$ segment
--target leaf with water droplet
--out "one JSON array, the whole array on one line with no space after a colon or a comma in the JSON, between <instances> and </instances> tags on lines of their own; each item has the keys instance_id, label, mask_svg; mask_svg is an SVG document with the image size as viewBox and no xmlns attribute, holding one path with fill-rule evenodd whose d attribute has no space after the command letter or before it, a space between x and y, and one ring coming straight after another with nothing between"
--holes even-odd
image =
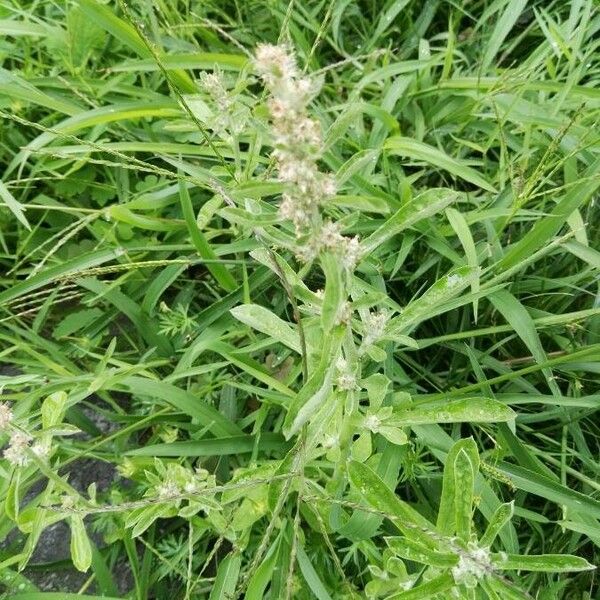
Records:
<instances>
[{"instance_id":1,"label":"leaf with water droplet","mask_svg":"<svg viewBox=\"0 0 600 600\"><path fill-rule=\"evenodd\" d=\"M505 422L514 419L516 415L510 407L496 400L483 397L473 397L451 400L446 399L395 411L393 415L386 424L390 425L405 426L441 423L448 423L471 422L475 423L494 422Z\"/></svg>"}]
</instances>

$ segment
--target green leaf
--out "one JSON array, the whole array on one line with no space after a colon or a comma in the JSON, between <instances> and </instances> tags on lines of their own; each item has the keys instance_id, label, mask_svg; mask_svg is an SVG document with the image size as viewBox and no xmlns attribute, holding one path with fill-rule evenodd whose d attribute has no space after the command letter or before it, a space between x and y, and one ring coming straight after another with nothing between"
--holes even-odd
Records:
<instances>
[{"instance_id":1,"label":"green leaf","mask_svg":"<svg viewBox=\"0 0 600 600\"><path fill-rule=\"evenodd\" d=\"M453 158L444 152L417 140L401 136L394 136L387 140L384 146L390 155L398 155L419 161L423 161L436 167L444 170L489 192L495 192L496 190L490 183L475 170L467 165L465 161Z\"/></svg>"},{"instance_id":2,"label":"green leaf","mask_svg":"<svg viewBox=\"0 0 600 600\"><path fill-rule=\"evenodd\" d=\"M493 467L498 470L502 477L507 477L515 487L560 505L565 505L575 513L584 512L600 520L600 502L592 497L572 489L526 468L502 462Z\"/></svg>"},{"instance_id":3,"label":"green leaf","mask_svg":"<svg viewBox=\"0 0 600 600\"><path fill-rule=\"evenodd\" d=\"M386 537L385 540L387 544L395 554L403 559L443 569L451 568L457 564L458 560L458 556L451 553L443 553L432 549L412 539L404 537Z\"/></svg>"},{"instance_id":4,"label":"green leaf","mask_svg":"<svg viewBox=\"0 0 600 600\"><path fill-rule=\"evenodd\" d=\"M243 434L240 429L212 406L193 394L168 383L139 376L130 376L113 385L118 389L126 388L132 394L156 398L197 419L217 436L229 437Z\"/></svg>"},{"instance_id":5,"label":"green leaf","mask_svg":"<svg viewBox=\"0 0 600 600\"><path fill-rule=\"evenodd\" d=\"M381 407L391 382L388 377L381 373L376 373L361 381L361 385L366 388L370 405L373 410L378 409Z\"/></svg>"},{"instance_id":6,"label":"green leaf","mask_svg":"<svg viewBox=\"0 0 600 600\"><path fill-rule=\"evenodd\" d=\"M0 293L0 305L62 279L69 277L83 276L85 270L93 268L115 259L123 253L113 249L107 249L88 253L63 262L38 273L27 279L11 286Z\"/></svg>"},{"instance_id":7,"label":"green leaf","mask_svg":"<svg viewBox=\"0 0 600 600\"><path fill-rule=\"evenodd\" d=\"M235 553L229 555L224 559L220 563L217 571L217 575L208 600L219 600L233 596L238 581L241 564L241 557L239 553Z\"/></svg>"},{"instance_id":8,"label":"green leaf","mask_svg":"<svg viewBox=\"0 0 600 600\"><path fill-rule=\"evenodd\" d=\"M336 371L336 364L344 331L344 327L337 327L331 335L324 337L319 364L303 387L291 401L283 426L283 432L287 440L298 432L303 425L314 415L329 398L334 399L332 392L333 388L333 381Z\"/></svg>"},{"instance_id":9,"label":"green leaf","mask_svg":"<svg viewBox=\"0 0 600 600\"><path fill-rule=\"evenodd\" d=\"M46 429L62 422L66 410L68 397L67 393L63 391L59 391L52 394L44 400L41 407L42 427Z\"/></svg>"},{"instance_id":10,"label":"green leaf","mask_svg":"<svg viewBox=\"0 0 600 600\"><path fill-rule=\"evenodd\" d=\"M532 318L522 304L511 294L506 290L499 290L488 296L490 301L509 323L516 333L523 341L538 364L545 364L547 361L547 356L544 350L537 332L535 324ZM552 373L551 369L545 367L542 371L546 377L548 386L555 396L560 397L561 393Z\"/></svg>"},{"instance_id":11,"label":"green leaf","mask_svg":"<svg viewBox=\"0 0 600 600\"><path fill-rule=\"evenodd\" d=\"M243 435L176 442L143 446L124 453L130 456L188 457L209 456L223 456L249 453L256 449L260 452L266 452L274 450L288 451L289 447L280 433L261 433L260 436L254 435Z\"/></svg>"},{"instance_id":12,"label":"green leaf","mask_svg":"<svg viewBox=\"0 0 600 600\"><path fill-rule=\"evenodd\" d=\"M513 28L527 4L527 0L510 0L507 4L506 9L497 21L493 30L489 36L488 42L482 59L480 65L481 72L486 71L491 64L505 39Z\"/></svg>"},{"instance_id":13,"label":"green leaf","mask_svg":"<svg viewBox=\"0 0 600 600\"><path fill-rule=\"evenodd\" d=\"M511 554L500 553L492 555L492 560L495 567L505 570L514 570L537 571L555 573L584 571L596 569L596 567L583 558L571 555L552 554L538 555L517 555Z\"/></svg>"},{"instance_id":14,"label":"green leaf","mask_svg":"<svg viewBox=\"0 0 600 600\"><path fill-rule=\"evenodd\" d=\"M103 311L98 308L92 308L90 309L84 309L68 315L62 319L58 325L54 328L53 335L56 339L69 336L76 332L77 332L98 320L103 315Z\"/></svg>"},{"instance_id":15,"label":"green leaf","mask_svg":"<svg viewBox=\"0 0 600 600\"><path fill-rule=\"evenodd\" d=\"M445 573L406 591L401 591L386 597L386 600L422 600L435 597L436 595L451 589L454 587L454 580L451 574Z\"/></svg>"},{"instance_id":16,"label":"green leaf","mask_svg":"<svg viewBox=\"0 0 600 600\"><path fill-rule=\"evenodd\" d=\"M212 69L216 67L225 71L240 71L248 62L247 56L240 54L232 54L212 52L183 53L174 53L161 56L161 63L166 70L189 69ZM142 59L140 60L128 60L111 67L112 72L133 72L135 73L157 71L161 69L153 59Z\"/></svg>"},{"instance_id":17,"label":"green leaf","mask_svg":"<svg viewBox=\"0 0 600 600\"><path fill-rule=\"evenodd\" d=\"M307 584L311 591L318 600L332 600L332 599L302 546L298 544L297 551L297 559L300 570Z\"/></svg>"},{"instance_id":18,"label":"green leaf","mask_svg":"<svg viewBox=\"0 0 600 600\"><path fill-rule=\"evenodd\" d=\"M256 304L246 304L234 308L230 311L233 316L240 321L256 330L269 336L295 351L301 354L301 346L298 333L294 330L290 324L280 318L268 309Z\"/></svg>"},{"instance_id":19,"label":"green leaf","mask_svg":"<svg viewBox=\"0 0 600 600\"><path fill-rule=\"evenodd\" d=\"M590 199L600 184L598 173L600 169L600 157L580 175L578 184L571 187L568 192L556 205L548 215L538 219L532 228L517 242L511 247L504 257L497 265L497 271L504 271L516 266L550 241L566 222L573 211L582 206Z\"/></svg>"},{"instance_id":20,"label":"green leaf","mask_svg":"<svg viewBox=\"0 0 600 600\"><path fill-rule=\"evenodd\" d=\"M132 539L144 533L158 518L174 517L177 513L177 508L174 506L168 506L161 503L153 504L131 511L125 520L125 528L132 528L131 535Z\"/></svg>"},{"instance_id":21,"label":"green leaf","mask_svg":"<svg viewBox=\"0 0 600 600\"><path fill-rule=\"evenodd\" d=\"M361 495L369 506L383 513L389 519L408 537L425 540L429 538L434 530L433 525L424 517L404 501L400 500L371 468L364 464L356 461L350 461L348 468L348 472L352 485ZM436 537L432 538L437 541Z\"/></svg>"},{"instance_id":22,"label":"green leaf","mask_svg":"<svg viewBox=\"0 0 600 600\"><path fill-rule=\"evenodd\" d=\"M454 269L439 279L421 295L406 306L400 315L389 322L385 336L393 340L395 335L403 333L413 328L421 322L443 312L447 303L457 296L479 276L479 269L465 266Z\"/></svg>"},{"instance_id":23,"label":"green leaf","mask_svg":"<svg viewBox=\"0 0 600 600\"><path fill-rule=\"evenodd\" d=\"M465 252L468 266L474 268L478 268L479 264L475 243L467 222L464 216L454 208L450 207L446 209L446 215L450 224L457 235ZM477 277L472 280L471 287L471 292L476 295L480 289L480 279ZM478 300L476 297L473 302L475 322L477 321L478 307Z\"/></svg>"},{"instance_id":24,"label":"green leaf","mask_svg":"<svg viewBox=\"0 0 600 600\"><path fill-rule=\"evenodd\" d=\"M82 516L74 513L70 518L71 537L70 548L72 562L76 569L82 572L86 572L90 568L92 561L92 549L85 527Z\"/></svg>"},{"instance_id":25,"label":"green leaf","mask_svg":"<svg viewBox=\"0 0 600 600\"><path fill-rule=\"evenodd\" d=\"M407 426L440 423L447 423L470 422L476 423L495 422L503 422L513 420L516 416L513 410L504 403L486 397L472 397L455 400L453 399L431 402L426 405L420 405L404 409L395 410L389 422L397 426Z\"/></svg>"},{"instance_id":26,"label":"green leaf","mask_svg":"<svg viewBox=\"0 0 600 600\"><path fill-rule=\"evenodd\" d=\"M263 600L265 591L270 582L277 563L280 546L280 541L283 534L283 530L281 530L278 537L271 545L260 565L256 570L254 574L249 581L246 589L245 600Z\"/></svg>"},{"instance_id":27,"label":"green leaf","mask_svg":"<svg viewBox=\"0 0 600 600\"><path fill-rule=\"evenodd\" d=\"M24 593L13 594L10 596L11 600L120 600L119 598L115 597L80 594L74 593L58 592L28 592Z\"/></svg>"},{"instance_id":28,"label":"green leaf","mask_svg":"<svg viewBox=\"0 0 600 600\"><path fill-rule=\"evenodd\" d=\"M14 522L16 522L19 515L20 501L21 469L14 469L13 476L7 490L4 505L4 512L7 517Z\"/></svg>"},{"instance_id":29,"label":"green leaf","mask_svg":"<svg viewBox=\"0 0 600 600\"><path fill-rule=\"evenodd\" d=\"M339 322L344 301L346 297L342 274L342 267L340 263L339 258L328 252L322 255L320 261L326 279L325 288L322 305L321 320L322 327L326 333L332 330Z\"/></svg>"},{"instance_id":30,"label":"green leaf","mask_svg":"<svg viewBox=\"0 0 600 600\"><path fill-rule=\"evenodd\" d=\"M181 116L181 110L173 100L163 98L155 99L151 102L128 102L112 105L107 105L79 113L53 126L52 131L45 131L29 143L26 147L16 154L7 168L5 173L10 173L20 164L24 163L32 153L46 146L62 134L72 134L89 127L119 121L131 121L151 117L158 117Z\"/></svg>"},{"instance_id":31,"label":"green leaf","mask_svg":"<svg viewBox=\"0 0 600 600\"><path fill-rule=\"evenodd\" d=\"M473 439L469 438L466 442L455 455L453 468L454 474L454 486L455 500L454 504L456 533L459 539L466 543L470 541L473 512L473 508L475 481L478 473L479 463L479 457L476 445Z\"/></svg>"},{"instance_id":32,"label":"green leaf","mask_svg":"<svg viewBox=\"0 0 600 600\"><path fill-rule=\"evenodd\" d=\"M361 242L361 256L369 255L386 241L422 220L426 219L440 212L452 203L457 201L463 194L446 188L434 188L425 191L403 206L372 234Z\"/></svg>"},{"instance_id":33,"label":"green leaf","mask_svg":"<svg viewBox=\"0 0 600 600\"><path fill-rule=\"evenodd\" d=\"M26 208L16 200L4 183L0 179L0 198L14 215L29 231L31 227L24 214Z\"/></svg>"},{"instance_id":34,"label":"green leaf","mask_svg":"<svg viewBox=\"0 0 600 600\"><path fill-rule=\"evenodd\" d=\"M486 531L480 539L480 546L491 546L502 528L510 521L514 513L514 501L500 505L499 507L498 507L489 521Z\"/></svg>"},{"instance_id":35,"label":"green leaf","mask_svg":"<svg viewBox=\"0 0 600 600\"><path fill-rule=\"evenodd\" d=\"M452 535L462 529L463 533L470 530L472 500L479 463L478 449L472 437L455 442L449 450L445 462L442 492L438 513L437 526L438 530L446 535ZM465 524L467 513L469 522Z\"/></svg>"},{"instance_id":36,"label":"green leaf","mask_svg":"<svg viewBox=\"0 0 600 600\"><path fill-rule=\"evenodd\" d=\"M226 267L218 262L218 258L215 252L199 228L197 224L187 185L181 178L179 184L180 200L185 221L191 239L198 253L203 259L207 260L206 266L225 291L230 292L237 288L237 283Z\"/></svg>"}]
</instances>

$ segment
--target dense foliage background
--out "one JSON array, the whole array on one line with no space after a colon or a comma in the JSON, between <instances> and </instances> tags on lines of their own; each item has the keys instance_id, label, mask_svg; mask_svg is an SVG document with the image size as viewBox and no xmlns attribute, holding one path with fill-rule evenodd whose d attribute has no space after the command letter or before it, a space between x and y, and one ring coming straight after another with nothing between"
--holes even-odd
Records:
<instances>
[{"instance_id":1,"label":"dense foliage background","mask_svg":"<svg viewBox=\"0 0 600 600\"><path fill-rule=\"evenodd\" d=\"M552 1L333 0L329 2L268 0L0 1L0 387L14 424L53 447L50 456L19 466L0 458L0 592L8 599L68 598L67 592L129 598L452 598L457 590L402 595L402 585L443 567L443 559L420 545L411 558L383 538L398 535L414 510L433 523L443 511L442 476L454 441L465 440L475 494L465 500L473 533L482 536L499 505L515 500L513 521L503 520L491 549L513 555L572 554L598 564L600 537L599 389L600 331L599 137L600 15L592 0ZM361 377L382 374L357 392L357 402L424 409L395 435L356 423L350 479L345 454L331 444L303 461L301 483L290 477L309 427L286 434L285 415L303 384L303 371L326 356L332 337L311 324L325 278L317 265L304 266L268 236L281 188L274 179L265 93L249 59L258 44L284 40L294 49L301 67L324 82L310 109L324 130L323 168L337 174L338 194L323 210L364 241L420 196L423 213L371 248L354 273L356 309L363 311L347 331L365 339L364 310L377 304L396 317L410 304L411 320L373 346ZM563 574L554 558L540 571L506 570L497 598L595 599L599 589L595 570ZM466 398L471 406L487 400L514 410L484 423L463 410L459 419L439 407ZM455 269L471 269L467 286L418 304L425 291ZM187 483L191 475L202 494L193 502L173 499L164 482ZM224 105L216 103L201 73L219 72L228 90ZM301 356L297 344L298 302L313 356ZM494 590L463 587L457 597L493 598ZM341 427L332 415L319 434L336 437ZM382 480L404 503L398 506L377 487ZM427 210L452 189L455 202ZM271 313L235 310L258 304Z\"/></svg>"}]
</instances>

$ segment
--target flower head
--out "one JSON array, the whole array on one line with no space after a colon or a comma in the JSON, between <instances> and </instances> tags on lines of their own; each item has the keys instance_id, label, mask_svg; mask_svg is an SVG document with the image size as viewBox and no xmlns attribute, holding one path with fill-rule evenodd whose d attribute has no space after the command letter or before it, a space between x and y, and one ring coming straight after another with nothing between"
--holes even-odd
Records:
<instances>
[{"instance_id":1,"label":"flower head","mask_svg":"<svg viewBox=\"0 0 600 600\"><path fill-rule=\"evenodd\" d=\"M166 499L173 498L177 496L181 493L179 488L175 482L167 478L162 484L157 487L157 493L158 497L162 499Z\"/></svg>"},{"instance_id":2,"label":"flower head","mask_svg":"<svg viewBox=\"0 0 600 600\"><path fill-rule=\"evenodd\" d=\"M488 548L480 547L471 542L468 546L468 552L460 554L459 560L456 566L452 568L452 575L456 584L462 584L471 588L476 586L478 581L488 574L492 568L490 552Z\"/></svg>"},{"instance_id":3,"label":"flower head","mask_svg":"<svg viewBox=\"0 0 600 600\"><path fill-rule=\"evenodd\" d=\"M307 107L319 87L313 80L301 76L294 56L286 46L264 44L257 47L254 63L256 70L264 82L271 96L267 102L271 119L274 150L272 155L276 161L278 180L287 185L278 211L281 217L292 221L297 238L314 237L314 229L319 220L318 216L319 206L327 199L335 195L337 190L334 176L320 171L317 163L323 151L323 139L320 122L309 117ZM319 253L319 240L310 240L306 248L298 253L299 259L309 261Z\"/></svg>"},{"instance_id":4,"label":"flower head","mask_svg":"<svg viewBox=\"0 0 600 600\"><path fill-rule=\"evenodd\" d=\"M7 403L0 402L0 431L5 430L13 419L13 415L12 411L10 407Z\"/></svg>"},{"instance_id":5,"label":"flower head","mask_svg":"<svg viewBox=\"0 0 600 600\"><path fill-rule=\"evenodd\" d=\"M366 416L363 422L363 426L367 429L374 433L378 433L382 424L381 420L378 416L374 414L369 414L371 415Z\"/></svg>"},{"instance_id":6,"label":"flower head","mask_svg":"<svg viewBox=\"0 0 600 600\"><path fill-rule=\"evenodd\" d=\"M268 86L272 86L279 82L294 79L298 73L297 65L294 57L287 47L282 45L261 44L256 48L254 63L256 70Z\"/></svg>"},{"instance_id":7,"label":"flower head","mask_svg":"<svg viewBox=\"0 0 600 600\"><path fill-rule=\"evenodd\" d=\"M9 462L15 466L24 466L28 464L29 458L27 454L27 450L30 440L29 436L21 432L16 432L11 435L9 442L9 445L4 451L3 455Z\"/></svg>"},{"instance_id":8,"label":"flower head","mask_svg":"<svg viewBox=\"0 0 600 600\"><path fill-rule=\"evenodd\" d=\"M388 313L382 310L382 311L371 313L370 312L364 323L365 329L365 335L363 339L363 345L367 347L377 342L383 336L389 317Z\"/></svg>"}]
</instances>

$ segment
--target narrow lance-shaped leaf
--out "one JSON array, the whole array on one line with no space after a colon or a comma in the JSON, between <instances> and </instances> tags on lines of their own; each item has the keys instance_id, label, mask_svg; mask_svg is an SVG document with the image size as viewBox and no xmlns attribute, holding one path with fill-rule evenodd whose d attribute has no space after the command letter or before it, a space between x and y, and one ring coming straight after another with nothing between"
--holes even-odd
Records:
<instances>
[{"instance_id":1,"label":"narrow lance-shaped leaf","mask_svg":"<svg viewBox=\"0 0 600 600\"><path fill-rule=\"evenodd\" d=\"M3 182L0 179L0 198L17 219L30 231L31 227L24 214L25 208L21 203L19 203Z\"/></svg>"},{"instance_id":2,"label":"narrow lance-shaped leaf","mask_svg":"<svg viewBox=\"0 0 600 600\"><path fill-rule=\"evenodd\" d=\"M426 291L419 297L406 306L400 315L389 322L385 334L387 338L394 339L395 335L404 333L423 321L430 318L443 311L444 304L456 297L479 276L479 269L466 266L454 269L438 280Z\"/></svg>"},{"instance_id":3,"label":"narrow lance-shaped leaf","mask_svg":"<svg viewBox=\"0 0 600 600\"><path fill-rule=\"evenodd\" d=\"M237 288L237 283L231 274L224 265L217 262L218 258L212 247L199 228L197 224L187 186L182 179L179 183L180 200L185 221L191 240L199 255L204 259L211 262L206 263L207 267L224 290L230 292Z\"/></svg>"},{"instance_id":4,"label":"narrow lance-shaped leaf","mask_svg":"<svg viewBox=\"0 0 600 600\"><path fill-rule=\"evenodd\" d=\"M447 423L470 422L478 423L489 422L505 422L514 419L516 415L512 409L505 404L493 399L482 397L472 397L453 400L436 401L425 406L417 406L404 409L396 410L388 423L397 426L406 426L439 423Z\"/></svg>"},{"instance_id":5,"label":"narrow lance-shaped leaf","mask_svg":"<svg viewBox=\"0 0 600 600\"><path fill-rule=\"evenodd\" d=\"M86 532L84 523L81 515L76 514L70 516L71 536L70 550L73 564L78 571L85 572L90 568L92 560L92 551L90 542Z\"/></svg>"},{"instance_id":6,"label":"narrow lance-shaped leaf","mask_svg":"<svg viewBox=\"0 0 600 600\"><path fill-rule=\"evenodd\" d=\"M474 240L467 222L464 216L454 208L450 207L446 209L446 215L450 224L456 233L465 252L467 263L470 267L476 268L479 266L477 253ZM471 292L476 295L480 289L480 282L479 277L474 277L471 283ZM478 298L473 299L473 309L475 320L477 322L478 308Z\"/></svg>"},{"instance_id":7,"label":"narrow lance-shaped leaf","mask_svg":"<svg viewBox=\"0 0 600 600\"><path fill-rule=\"evenodd\" d=\"M239 553L228 555L220 564L218 569L216 578L208 600L219 600L224 598L233 597L239 576L241 564L241 555Z\"/></svg>"},{"instance_id":8,"label":"narrow lance-shaped leaf","mask_svg":"<svg viewBox=\"0 0 600 600\"><path fill-rule=\"evenodd\" d=\"M332 600L332 598L328 592L321 578L312 563L309 557L303 547L300 544L297 549L297 558L300 570L307 584L311 591L318 600Z\"/></svg>"},{"instance_id":9,"label":"narrow lance-shaped leaf","mask_svg":"<svg viewBox=\"0 0 600 600\"><path fill-rule=\"evenodd\" d=\"M456 455L454 461L454 472L455 514L456 532L459 538L466 542L470 541L475 481L478 472L479 464L479 457L476 445L473 439L469 437L469 443L462 447Z\"/></svg>"},{"instance_id":10,"label":"narrow lance-shaped leaf","mask_svg":"<svg viewBox=\"0 0 600 600\"><path fill-rule=\"evenodd\" d=\"M467 438L455 442L449 450L446 457L443 478L442 491L438 513L437 528L440 532L448 536L456 533L457 528L456 517L457 513L455 508L457 495L456 481L457 458L460 452L464 452L471 457L471 462L478 462L478 456L476 444L472 438Z\"/></svg>"},{"instance_id":11,"label":"narrow lance-shaped leaf","mask_svg":"<svg viewBox=\"0 0 600 600\"><path fill-rule=\"evenodd\" d=\"M260 332L268 335L286 346L299 353L301 352L301 347L298 333L292 328L290 324L280 318L271 311L259 305L253 304L249 304L236 307L230 311L233 316L240 321L245 324Z\"/></svg>"},{"instance_id":12,"label":"narrow lance-shaped leaf","mask_svg":"<svg viewBox=\"0 0 600 600\"><path fill-rule=\"evenodd\" d=\"M334 401L332 393L333 380L336 370L336 364L344 331L343 327L337 327L331 335L325 337L321 358L317 368L312 374L307 382L292 401L289 407L283 427L283 433L288 440L298 432L303 425L312 417L329 398Z\"/></svg>"},{"instance_id":13,"label":"narrow lance-shaped leaf","mask_svg":"<svg viewBox=\"0 0 600 600\"><path fill-rule=\"evenodd\" d=\"M395 494L369 466L352 460L348 467L348 473L352 484L371 507L385 514L407 537L411 537L423 542L430 540L437 546L437 536L433 536L429 533L434 531L434 526L424 517L408 504L400 499Z\"/></svg>"},{"instance_id":14,"label":"narrow lance-shaped leaf","mask_svg":"<svg viewBox=\"0 0 600 600\"><path fill-rule=\"evenodd\" d=\"M412 201L403 206L372 234L361 243L361 252L363 256L368 255L387 240L420 221L430 217L444 210L447 206L461 198L461 193L445 188L434 188L421 193Z\"/></svg>"},{"instance_id":15,"label":"narrow lance-shaped leaf","mask_svg":"<svg viewBox=\"0 0 600 600\"><path fill-rule=\"evenodd\" d=\"M513 267L530 256L537 250L547 244L562 227L574 210L585 204L592 196L600 184L598 173L600 169L600 157L588 167L580 176L578 183L570 188L563 198L559 201L549 215L540 218L530 230L516 243L512 246L497 266L497 271L504 271Z\"/></svg>"},{"instance_id":16,"label":"narrow lance-shaped leaf","mask_svg":"<svg viewBox=\"0 0 600 600\"><path fill-rule=\"evenodd\" d=\"M506 290L499 290L489 296L491 302L512 327L517 334L523 341L532 354L538 364L543 364L547 362L547 356L544 350L535 326L533 319L522 304L511 294ZM547 385L555 396L560 397L561 393L560 389L554 379L551 369L545 367L542 371L546 377Z\"/></svg>"},{"instance_id":17,"label":"narrow lance-shaped leaf","mask_svg":"<svg viewBox=\"0 0 600 600\"><path fill-rule=\"evenodd\" d=\"M321 321L322 326L325 332L329 332L339 321L343 303L345 298L342 267L338 258L331 253L326 253L321 258L321 264L326 280L322 306Z\"/></svg>"},{"instance_id":18,"label":"narrow lance-shaped leaf","mask_svg":"<svg viewBox=\"0 0 600 600\"><path fill-rule=\"evenodd\" d=\"M409 590L403 591L387 596L386 600L422 600L426 598L435 598L436 595L451 589L454 587L454 579L450 573L445 573Z\"/></svg>"},{"instance_id":19,"label":"narrow lance-shaped leaf","mask_svg":"<svg viewBox=\"0 0 600 600\"><path fill-rule=\"evenodd\" d=\"M500 531L512 518L514 511L514 502L508 502L510 503L505 503L499 506L493 515L489 522L485 532L480 539L480 544L483 546L490 546L494 541Z\"/></svg>"},{"instance_id":20,"label":"narrow lance-shaped leaf","mask_svg":"<svg viewBox=\"0 0 600 600\"><path fill-rule=\"evenodd\" d=\"M405 157L429 163L448 172L485 190L492 192L496 191L494 187L482 176L474 169L469 166L463 161L452 157L440 150L427 144L414 139L401 136L395 136L388 139L384 147L390 155L396 154Z\"/></svg>"},{"instance_id":21,"label":"narrow lance-shaped leaf","mask_svg":"<svg viewBox=\"0 0 600 600\"><path fill-rule=\"evenodd\" d=\"M500 553L492 555L492 560L495 567L506 570L519 570L549 572L553 573L568 572L575 572L595 569L596 567L583 558L577 556L556 554L534 555L519 555Z\"/></svg>"},{"instance_id":22,"label":"narrow lance-shaped leaf","mask_svg":"<svg viewBox=\"0 0 600 600\"><path fill-rule=\"evenodd\" d=\"M395 554L403 559L439 568L450 568L456 565L458 561L458 555L451 553L445 553L434 550L415 540L404 537L388 537L384 540Z\"/></svg>"}]
</instances>

